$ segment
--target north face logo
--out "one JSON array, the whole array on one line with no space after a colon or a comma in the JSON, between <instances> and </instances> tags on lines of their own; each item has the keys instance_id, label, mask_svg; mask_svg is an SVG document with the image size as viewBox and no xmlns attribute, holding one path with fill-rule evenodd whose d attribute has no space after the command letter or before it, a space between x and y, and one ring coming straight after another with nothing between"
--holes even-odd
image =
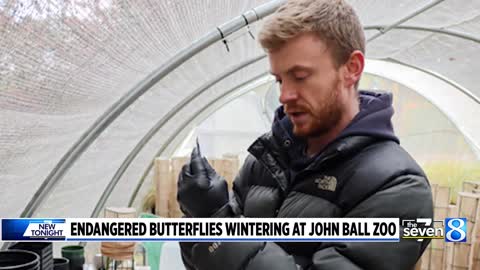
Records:
<instances>
[{"instance_id":1,"label":"north face logo","mask_svg":"<svg viewBox=\"0 0 480 270\"><path fill-rule=\"evenodd\" d=\"M315 183L316 183L318 188L323 190L334 191L336 190L337 183L337 179L333 176L328 176L324 175L315 179Z\"/></svg>"}]
</instances>

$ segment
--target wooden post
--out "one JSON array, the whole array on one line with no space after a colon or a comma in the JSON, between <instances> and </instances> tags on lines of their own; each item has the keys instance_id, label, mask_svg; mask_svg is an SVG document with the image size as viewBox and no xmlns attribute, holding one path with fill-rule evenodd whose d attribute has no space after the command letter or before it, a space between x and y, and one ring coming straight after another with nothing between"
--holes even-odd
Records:
<instances>
[{"instance_id":1,"label":"wooden post","mask_svg":"<svg viewBox=\"0 0 480 270\"><path fill-rule=\"evenodd\" d=\"M448 216L450 197L450 187L440 186L437 185L435 188L434 213L434 220L439 220L444 221ZM430 246L431 247L430 264L430 269L435 270L445 270L444 255L445 243L444 239L432 239ZM444 227L444 224L435 222L434 225L436 227Z\"/></svg>"},{"instance_id":2,"label":"wooden post","mask_svg":"<svg viewBox=\"0 0 480 270\"><path fill-rule=\"evenodd\" d=\"M177 185L178 177L183 166L183 165L187 163L188 159L187 157L176 157L172 158L172 164L171 185L171 189L169 203L169 209L170 217L178 218L183 216L182 210L181 212L177 199Z\"/></svg>"},{"instance_id":3,"label":"wooden post","mask_svg":"<svg viewBox=\"0 0 480 270\"><path fill-rule=\"evenodd\" d=\"M431 184L432 199L434 203L435 202L437 189L438 185L439 184Z\"/></svg>"},{"instance_id":4,"label":"wooden post","mask_svg":"<svg viewBox=\"0 0 480 270\"><path fill-rule=\"evenodd\" d=\"M421 257L419 262L417 262L417 267L419 263L420 265L420 269L423 270L429 270L431 269L432 251L432 243L430 243L425 250ZM435 208L435 204L437 195L438 185L436 184L431 184L431 188L432 196L433 207Z\"/></svg>"},{"instance_id":5,"label":"wooden post","mask_svg":"<svg viewBox=\"0 0 480 270\"><path fill-rule=\"evenodd\" d=\"M447 242L446 244L445 242L444 255L444 260L445 270L452 270L453 268L453 242ZM448 210L448 216L451 217L457 217L458 215L458 201L456 205L449 205Z\"/></svg>"},{"instance_id":6,"label":"wooden post","mask_svg":"<svg viewBox=\"0 0 480 270\"><path fill-rule=\"evenodd\" d=\"M156 192L155 203L155 214L161 217L169 217L169 201L172 187L171 183L172 175L171 177L170 159L160 157L154 160L154 180Z\"/></svg>"},{"instance_id":7,"label":"wooden post","mask_svg":"<svg viewBox=\"0 0 480 270\"><path fill-rule=\"evenodd\" d=\"M472 242L471 254L473 254L472 258L471 267L470 269L473 270L480 270L480 254L479 256L480 248L480 243L479 245L480 240L478 234L477 234L475 238L473 243Z\"/></svg>"}]
</instances>

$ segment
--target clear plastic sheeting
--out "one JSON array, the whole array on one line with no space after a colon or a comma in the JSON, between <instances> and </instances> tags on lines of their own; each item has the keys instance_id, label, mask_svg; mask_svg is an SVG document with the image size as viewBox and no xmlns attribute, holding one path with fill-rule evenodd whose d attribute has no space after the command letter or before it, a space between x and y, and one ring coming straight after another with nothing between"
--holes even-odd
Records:
<instances>
[{"instance_id":1,"label":"clear plastic sheeting","mask_svg":"<svg viewBox=\"0 0 480 270\"><path fill-rule=\"evenodd\" d=\"M371 75L365 77L361 84L361 88L370 89L374 88L387 90L393 93L395 113L393 119L393 123L396 134L400 139L402 145L416 160L419 164L424 165L430 163L443 162L462 161L469 162L477 160L476 151L449 117L427 98L400 83L381 77Z\"/></svg>"},{"instance_id":2,"label":"clear plastic sheeting","mask_svg":"<svg viewBox=\"0 0 480 270\"><path fill-rule=\"evenodd\" d=\"M413 89L418 94L431 104L430 109L419 110L412 114L412 110L405 109L398 112L396 117L406 119L406 123L413 127L416 121L424 120L423 124L417 125L417 130L413 129L414 134L440 134L444 135L453 134L462 134L461 138L465 143L465 147L460 147L458 152L448 146L456 143L457 139L437 141L431 137L426 137L423 143L419 140L411 144L412 151L420 150L431 141L436 141L435 148L430 150L430 154L426 150L425 154L430 155L430 159L448 159L452 161L459 160L463 160L472 161L480 159L480 145L478 139L480 136L480 122L471 116L480 114L480 105L466 93L464 89L460 89L450 82L440 77L436 77L417 69L394 63L386 63L382 61L372 60L367 62L366 72L388 79L396 83L392 87L400 88L398 87ZM427 104L425 102L415 101L410 101L404 98L413 109L426 108ZM437 124L443 118L449 121L439 126ZM433 114L433 111L439 111L446 117L441 117L439 113ZM417 135L408 137L417 138L421 138L422 136ZM439 149L446 150L438 152ZM412 97L413 100L419 99Z\"/></svg>"},{"instance_id":3,"label":"clear plastic sheeting","mask_svg":"<svg viewBox=\"0 0 480 270\"><path fill-rule=\"evenodd\" d=\"M400 30L394 29L396 30L391 30L388 34L380 36L370 43L367 49L367 57L373 59L378 59L395 58L399 54L416 46L416 44L423 40L428 38L435 33L419 31ZM392 46L393 43L396 46Z\"/></svg>"},{"instance_id":4,"label":"clear plastic sheeting","mask_svg":"<svg viewBox=\"0 0 480 270\"><path fill-rule=\"evenodd\" d=\"M480 61L476 57L480 48L480 44L467 40L441 34L434 34L418 42L416 46L411 47L397 53L393 58L407 64L438 73L469 90L478 97L480 97L480 79L478 75L478 70L480 70Z\"/></svg>"},{"instance_id":5,"label":"clear plastic sheeting","mask_svg":"<svg viewBox=\"0 0 480 270\"><path fill-rule=\"evenodd\" d=\"M264 0L182 1L126 0L70 1L0 0L0 181L4 189L0 194L0 217L18 217L51 171L62 162L62 158L87 130L119 100L180 52L224 23L268 1ZM215 107L226 93L268 72L268 61L264 58L243 68L237 67L264 54L245 27L226 38L229 52L223 42L219 41L200 52L173 70L133 103L110 124L101 129L98 136L52 189L33 216L68 216L89 217L110 182L113 191L106 204L126 205L133 191L155 154L162 148L170 154L177 135L187 133L202 120L195 115ZM479 97L479 77L474 71L479 70L480 6L480 1L428 0L350 0L367 29L367 54L369 58L401 62L444 77ZM472 107L456 111L444 101L433 102L431 97L445 92L430 88L428 100L448 117L455 127L448 126L450 136L464 135L468 143L464 156L454 154L460 159L474 158L470 146L479 145L477 127L469 118L480 105L474 99L464 96ZM157 122L171 115L133 159L125 163L127 157ZM421 143L424 137L412 134L408 139L413 147ZM252 35L257 36L260 22L249 26ZM124 170L116 185L112 180L119 169ZM229 69L240 68L230 76L223 76ZM440 30L453 31L459 35L436 33ZM399 110L399 118L409 114L407 110ZM398 73L397 77L407 80L409 75ZM408 88L418 92L414 82ZM432 28L430 32L413 28Z\"/></svg>"},{"instance_id":6,"label":"clear plastic sheeting","mask_svg":"<svg viewBox=\"0 0 480 270\"><path fill-rule=\"evenodd\" d=\"M188 156L195 145L197 136L202 149L202 154L210 158L221 158L224 154L233 155L238 155L242 161L246 156L248 147L262 134L270 130L271 122L267 122L262 115L262 107L261 103L263 97L252 91L244 96L240 97L218 110L196 128L194 133L186 147L189 151L184 151L184 155Z\"/></svg>"},{"instance_id":7,"label":"clear plastic sheeting","mask_svg":"<svg viewBox=\"0 0 480 270\"><path fill-rule=\"evenodd\" d=\"M2 182L13 188L17 182L25 188L20 192L2 192L1 200L10 202L0 207L0 216L18 216L48 174L60 160L63 155L80 137L93 122L115 102L149 74L168 60L180 49L186 47L219 25L262 3L262 1L213 1L207 2L185 1L5 1L0 16L0 108L1 112L0 123L0 153ZM125 155L143 131L147 130L149 122L142 118L141 109L137 119L125 116L125 122L119 121L115 125L123 126L127 133L118 132L112 137L122 139L110 141L108 130L100 135L99 141L117 142L104 151L112 151L101 160L99 155L83 170L76 185L70 187L70 193L63 194L66 200L86 198L94 204L97 198L85 195L102 187L95 180L115 170L109 156ZM195 87L187 82L213 76L225 67L225 61L235 62L234 55L229 58L210 53L209 59L204 55L191 61L196 63L188 70L171 75L178 87L175 92L165 90L156 102L158 108L166 109L175 103L170 97L184 96ZM162 114L148 113L147 107L142 111L152 119L157 119ZM244 46L246 51L259 50L254 46ZM217 51L226 51L222 43L217 46ZM50 207L63 207L54 202ZM137 133L136 138L127 132ZM134 105L128 111L136 110ZM71 212L64 207L64 213ZM96 152L94 144L91 151Z\"/></svg>"},{"instance_id":8,"label":"clear plastic sheeting","mask_svg":"<svg viewBox=\"0 0 480 270\"><path fill-rule=\"evenodd\" d=\"M453 28L479 19L479 15L478 11L480 8L480 1L471 0L459 2L458 0L444 0L439 4L420 14L419 14L404 24L409 25L414 25L435 28Z\"/></svg>"},{"instance_id":9,"label":"clear plastic sheeting","mask_svg":"<svg viewBox=\"0 0 480 270\"><path fill-rule=\"evenodd\" d=\"M412 0L396 1L386 0L388 1L378 0L371 0L367 1L359 0L346 0L352 5L353 5L362 23L366 25L374 23L377 24L391 24L414 12L429 3L434 2L430 0L422 0L418 1Z\"/></svg>"},{"instance_id":10,"label":"clear plastic sheeting","mask_svg":"<svg viewBox=\"0 0 480 270\"><path fill-rule=\"evenodd\" d=\"M82 202L69 199L78 191L88 185L91 190L89 194L92 198L98 198L123 160L140 139L164 116L183 100L188 99L190 94L216 78L220 73L215 70L211 70L205 65L200 74L197 70L203 61L212 61L225 67L221 73L243 62L256 57L261 53L258 48L245 46L247 42L252 42L251 37L244 35L230 44L230 53L226 51L225 46L221 43L215 44L187 62L166 77L146 94L140 98L109 127L104 132L79 159L65 176L63 181L56 186L44 205L37 213L38 216L51 216L53 211L58 216L69 216L69 209L82 206L77 215L90 216L92 210L97 201L96 199ZM165 140L175 132L176 126L189 116L196 113L202 106L226 90L242 83L242 79L251 77L262 72L266 69L266 60L262 60L261 65L253 64L242 69L209 88L201 95L187 104L185 108L176 108L176 113L172 118L144 148L144 152L150 152L150 156L139 155L128 171L135 170L136 167L140 167L136 174L125 174L121 180L136 184L143 171ZM130 198L126 195L134 187L130 184L125 192L114 191L114 193L120 194L126 204ZM60 202L65 211L47 206ZM106 169L104 175L94 175L102 167ZM95 182L84 181L84 176L96 178ZM252 49L245 51L244 47Z\"/></svg>"}]
</instances>

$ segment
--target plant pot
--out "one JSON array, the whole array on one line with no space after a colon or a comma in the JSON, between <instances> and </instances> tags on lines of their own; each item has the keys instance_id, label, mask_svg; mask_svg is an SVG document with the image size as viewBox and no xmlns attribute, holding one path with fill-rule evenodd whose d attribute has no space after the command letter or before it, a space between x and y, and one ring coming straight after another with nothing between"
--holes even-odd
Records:
<instances>
[{"instance_id":1,"label":"plant pot","mask_svg":"<svg viewBox=\"0 0 480 270\"><path fill-rule=\"evenodd\" d=\"M40 260L40 270L53 270L53 256L52 243L48 242L18 242L8 248L11 250L24 250L31 251L35 253L39 256Z\"/></svg>"},{"instance_id":2,"label":"plant pot","mask_svg":"<svg viewBox=\"0 0 480 270\"><path fill-rule=\"evenodd\" d=\"M56 270L69 270L69 259L65 258L54 258L54 265L53 269Z\"/></svg>"},{"instance_id":3,"label":"plant pot","mask_svg":"<svg viewBox=\"0 0 480 270\"><path fill-rule=\"evenodd\" d=\"M101 245L101 251L102 255L106 256L112 259L119 260L128 260L132 259L133 255L134 255L136 243L134 242L102 242Z\"/></svg>"},{"instance_id":4,"label":"plant pot","mask_svg":"<svg viewBox=\"0 0 480 270\"><path fill-rule=\"evenodd\" d=\"M5 251L0 251L0 270L40 270L40 257L35 253L30 251L22 250L7 250Z\"/></svg>"},{"instance_id":5,"label":"plant pot","mask_svg":"<svg viewBox=\"0 0 480 270\"><path fill-rule=\"evenodd\" d=\"M66 246L61 249L62 257L67 258L69 261L69 270L83 270L83 265L85 261L84 254L84 250L83 246L75 245L71 245L73 246Z\"/></svg>"}]
</instances>

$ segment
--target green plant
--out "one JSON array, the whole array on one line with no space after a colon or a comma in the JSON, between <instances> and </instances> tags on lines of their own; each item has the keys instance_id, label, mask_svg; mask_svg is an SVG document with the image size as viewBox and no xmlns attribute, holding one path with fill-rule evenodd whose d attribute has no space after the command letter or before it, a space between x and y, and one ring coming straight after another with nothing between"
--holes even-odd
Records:
<instances>
[{"instance_id":1,"label":"green plant","mask_svg":"<svg viewBox=\"0 0 480 270\"><path fill-rule=\"evenodd\" d=\"M456 203L456 197L458 192L462 191L462 183L465 181L480 181L480 161L473 162L459 161L440 161L434 162L427 163L422 166L430 182L430 183L445 186L451 187L451 203Z\"/></svg>"}]
</instances>

